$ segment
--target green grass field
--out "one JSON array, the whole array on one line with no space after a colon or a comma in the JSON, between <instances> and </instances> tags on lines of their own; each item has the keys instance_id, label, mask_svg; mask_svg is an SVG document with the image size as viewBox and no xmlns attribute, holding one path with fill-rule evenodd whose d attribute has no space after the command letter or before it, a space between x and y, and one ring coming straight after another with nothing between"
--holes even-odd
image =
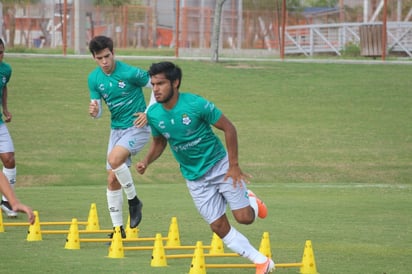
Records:
<instances>
[{"instance_id":1,"label":"green grass field","mask_svg":"<svg viewBox=\"0 0 412 274\"><path fill-rule=\"evenodd\" d=\"M381 64L353 64L225 61L218 63L177 60L184 74L181 90L200 94L214 102L237 125L241 168L253 176L250 188L264 200L269 209L268 218L249 226L233 224L258 248L263 232L269 232L273 258L278 263L301 262L306 239L312 241L318 273L323 274L343 273L360 274L409 274L412 266L412 121L411 65ZM88 115L87 75L96 66L92 59L5 57L14 69L10 84L9 107L14 119L8 126L14 140L18 172L16 192L20 199L39 212L40 221L86 221L91 203L96 203L101 229L110 229L111 225L106 206L106 185L105 158L110 119L105 108L103 119L93 120ZM0 235L0 273L105 273L172 274L189 273L191 259L167 260L168 267L150 267L151 251L125 251L125 259L108 258L108 246L102 243L81 243L80 251L64 249L67 235L44 234L41 241L30 242L26 240L28 227L8 227ZM139 233L140 237L154 237L157 232L166 237L172 217L177 217L182 245L194 245L198 240L209 245L212 235L208 226L197 214L175 162L168 151L142 176L133 171L139 194L144 203L144 214ZM228 269L207 269L207 274L228 273L254 273L253 269ZM250 263L242 258L207 259L205 263ZM154 60L126 60L131 63L147 69ZM276 273L299 273L299 268L281 268ZM4 223L25 221L25 215L11 221L3 215ZM68 230L67 226L41 228ZM103 234L88 237L107 237ZM143 154L134 158L136 162Z\"/></svg>"}]
</instances>

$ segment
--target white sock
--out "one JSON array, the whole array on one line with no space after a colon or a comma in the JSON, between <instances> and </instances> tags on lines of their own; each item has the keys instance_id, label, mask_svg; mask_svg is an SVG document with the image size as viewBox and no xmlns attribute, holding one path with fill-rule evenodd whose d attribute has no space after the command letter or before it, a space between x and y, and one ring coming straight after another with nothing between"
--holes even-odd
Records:
<instances>
[{"instance_id":1,"label":"white sock","mask_svg":"<svg viewBox=\"0 0 412 274\"><path fill-rule=\"evenodd\" d=\"M247 258L255 264L260 264L266 262L267 258L252 246L246 237L239 232L232 226L229 232L222 240L225 244L233 251L237 253L243 257Z\"/></svg>"},{"instance_id":2,"label":"white sock","mask_svg":"<svg viewBox=\"0 0 412 274\"><path fill-rule=\"evenodd\" d=\"M113 191L107 189L107 197L108 207L113 226L113 227L122 226L123 224L123 215L122 211L123 203L123 194L121 189Z\"/></svg>"},{"instance_id":3,"label":"white sock","mask_svg":"<svg viewBox=\"0 0 412 274\"><path fill-rule=\"evenodd\" d=\"M3 172L4 174L7 178L9 182L12 189L14 190L14 188L16 180L16 167L11 169L10 169L3 167ZM4 201L8 201L8 200L3 194L2 199Z\"/></svg>"},{"instance_id":4,"label":"white sock","mask_svg":"<svg viewBox=\"0 0 412 274\"><path fill-rule=\"evenodd\" d=\"M121 185L123 189L126 194L128 200L134 199L133 198L138 195L136 195L136 191L131 172L130 171L128 167L124 162L121 166L116 169L113 170L114 174L115 174L117 179Z\"/></svg>"},{"instance_id":5,"label":"white sock","mask_svg":"<svg viewBox=\"0 0 412 274\"><path fill-rule=\"evenodd\" d=\"M249 196L250 205L253 209L255 214L255 221L258 216L258 207L257 202L255 197L253 197Z\"/></svg>"}]
</instances>

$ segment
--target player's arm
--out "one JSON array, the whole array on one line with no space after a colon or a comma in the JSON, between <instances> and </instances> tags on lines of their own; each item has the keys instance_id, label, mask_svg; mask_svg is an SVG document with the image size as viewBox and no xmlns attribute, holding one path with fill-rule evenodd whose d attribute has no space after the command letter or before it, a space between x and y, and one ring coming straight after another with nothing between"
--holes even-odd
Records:
<instances>
[{"instance_id":1,"label":"player's arm","mask_svg":"<svg viewBox=\"0 0 412 274\"><path fill-rule=\"evenodd\" d=\"M248 182L249 175L242 172L239 166L238 159L238 146L237 131L235 127L229 119L223 114L222 114L218 121L213 125L218 129L224 132L226 148L227 150L229 162L229 168L226 174L225 178L232 177L234 186L241 181Z\"/></svg>"},{"instance_id":2,"label":"player's arm","mask_svg":"<svg viewBox=\"0 0 412 274\"><path fill-rule=\"evenodd\" d=\"M95 77L92 73L88 78L88 85L90 100L89 107L88 111L90 116L97 119L101 117L102 113L102 98L98 90L98 86L97 88L96 83Z\"/></svg>"},{"instance_id":3,"label":"player's arm","mask_svg":"<svg viewBox=\"0 0 412 274\"><path fill-rule=\"evenodd\" d=\"M94 118L100 118L102 114L102 106L101 99L91 99L90 103L89 104L89 115Z\"/></svg>"},{"instance_id":4,"label":"player's arm","mask_svg":"<svg viewBox=\"0 0 412 274\"><path fill-rule=\"evenodd\" d=\"M145 87L146 87L151 89L151 93L149 103L145 111L146 114L148 112L146 111L150 108L149 107L155 103L156 103L156 101L154 95L153 88L151 84L150 80L149 80Z\"/></svg>"},{"instance_id":5,"label":"player's arm","mask_svg":"<svg viewBox=\"0 0 412 274\"><path fill-rule=\"evenodd\" d=\"M12 189L8 180L6 176L1 172L0 173L0 191L8 200L13 210L16 211L23 212L27 214L30 224L33 224L35 220L35 217L33 212L31 208L21 203L20 203Z\"/></svg>"},{"instance_id":6,"label":"player's arm","mask_svg":"<svg viewBox=\"0 0 412 274\"><path fill-rule=\"evenodd\" d=\"M154 136L148 151L146 155L143 160L137 163L135 167L138 173L140 174L144 174L145 170L147 169L148 165L155 161L162 154L165 149L167 145L167 139L160 135L158 136Z\"/></svg>"},{"instance_id":7,"label":"player's arm","mask_svg":"<svg viewBox=\"0 0 412 274\"><path fill-rule=\"evenodd\" d=\"M134 121L134 126L137 127L142 127L146 125L147 123L147 119L146 115L148 110L150 106L156 102L153 91L152 89L151 93L149 103L147 106L145 111L144 112L144 113L139 112L134 114L134 115L136 118ZM150 80L149 80L145 86L145 87L153 89L152 88L152 86Z\"/></svg>"},{"instance_id":8,"label":"player's arm","mask_svg":"<svg viewBox=\"0 0 412 274\"><path fill-rule=\"evenodd\" d=\"M3 113L5 118L4 119L5 122L10 122L12 117L11 113L8 110L8 90L7 85L3 87L2 101L2 105Z\"/></svg>"}]
</instances>

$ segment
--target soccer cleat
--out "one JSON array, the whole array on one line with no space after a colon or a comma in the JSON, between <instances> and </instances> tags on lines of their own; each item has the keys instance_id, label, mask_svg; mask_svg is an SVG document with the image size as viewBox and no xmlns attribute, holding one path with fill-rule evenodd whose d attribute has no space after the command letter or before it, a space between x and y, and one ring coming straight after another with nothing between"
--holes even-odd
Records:
<instances>
[{"instance_id":1,"label":"soccer cleat","mask_svg":"<svg viewBox=\"0 0 412 274\"><path fill-rule=\"evenodd\" d=\"M124 226L120 226L120 230L122 239L125 239L126 237L126 233L123 227ZM109 238L111 238L112 240L114 233L115 232L113 232L109 234L108 233ZM115 228L112 229L115 230Z\"/></svg>"},{"instance_id":2,"label":"soccer cleat","mask_svg":"<svg viewBox=\"0 0 412 274\"><path fill-rule=\"evenodd\" d=\"M6 214L9 218L14 218L18 216L17 212L13 211L8 201L6 201L2 200L1 203L1 208Z\"/></svg>"},{"instance_id":3,"label":"soccer cleat","mask_svg":"<svg viewBox=\"0 0 412 274\"><path fill-rule=\"evenodd\" d=\"M139 199L138 202L136 205L130 205L129 203L129 210L130 224L130 228L134 228L138 226L142 219L142 209L143 205L141 201Z\"/></svg>"},{"instance_id":4,"label":"soccer cleat","mask_svg":"<svg viewBox=\"0 0 412 274\"><path fill-rule=\"evenodd\" d=\"M258 217L264 219L262 218L266 218L267 214L268 211L266 206L263 201L256 196L251 190L248 190L248 196L250 197L254 197L256 200L258 207Z\"/></svg>"},{"instance_id":5,"label":"soccer cleat","mask_svg":"<svg viewBox=\"0 0 412 274\"><path fill-rule=\"evenodd\" d=\"M261 264L256 264L256 274L267 274L273 272L275 269L275 264L272 259L268 258L266 262Z\"/></svg>"}]
</instances>

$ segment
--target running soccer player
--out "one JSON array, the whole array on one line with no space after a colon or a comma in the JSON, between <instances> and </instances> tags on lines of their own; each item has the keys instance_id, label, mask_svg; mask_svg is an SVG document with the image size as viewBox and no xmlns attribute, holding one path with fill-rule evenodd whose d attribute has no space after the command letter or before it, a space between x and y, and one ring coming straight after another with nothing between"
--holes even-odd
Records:
<instances>
[{"instance_id":1,"label":"running soccer player","mask_svg":"<svg viewBox=\"0 0 412 274\"><path fill-rule=\"evenodd\" d=\"M101 117L103 100L111 113L111 129L108 145L106 166L108 174L107 197L108 207L114 228L120 226L123 238L124 236L122 208L123 204L123 189L128 199L130 222L130 228L136 228L142 220L142 208L143 204L138 197L130 169L131 161L131 156L136 155L150 139L150 129L147 125L146 114L146 103L142 88L151 87L148 72L115 59L112 39L105 36L96 36L89 43L89 49L98 67L91 72L88 77L88 84L90 95L89 114L94 118ZM150 102L154 102L153 95Z\"/></svg>"},{"instance_id":2,"label":"running soccer player","mask_svg":"<svg viewBox=\"0 0 412 274\"><path fill-rule=\"evenodd\" d=\"M219 236L230 249L253 262L256 266L256 274L265 274L271 272L276 268L272 259L268 258L253 247L247 238L230 224L226 215L226 207L229 206L236 221L241 224L252 224L256 217L264 218L268 215L266 206L254 193L247 189L246 185L249 175L243 173L239 166L238 159L238 145L236 129L229 119L211 102L195 94L179 92L182 76L181 68L170 62L161 62L152 65L149 70L154 95L157 102L150 107L147 112L148 123L152 130L153 141L144 159L136 164L136 170L143 175L149 164L161 156L168 142L176 161L180 164L180 170L185 180L190 193L199 213L210 226L211 230ZM211 125L224 132L227 152L217 135L213 131Z\"/></svg>"}]
</instances>

